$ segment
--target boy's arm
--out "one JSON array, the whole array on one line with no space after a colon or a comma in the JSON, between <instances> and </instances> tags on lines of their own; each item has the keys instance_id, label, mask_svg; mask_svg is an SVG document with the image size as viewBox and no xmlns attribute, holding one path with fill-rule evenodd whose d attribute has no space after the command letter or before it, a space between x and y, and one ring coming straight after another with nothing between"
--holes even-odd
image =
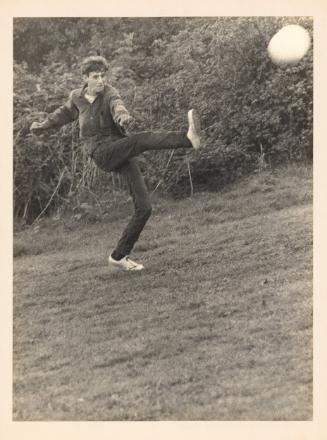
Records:
<instances>
[{"instance_id":1,"label":"boy's arm","mask_svg":"<svg viewBox=\"0 0 327 440\"><path fill-rule=\"evenodd\" d=\"M33 122L30 128L31 131L35 131L44 130L50 128L58 128L64 125L77 119L79 114L78 110L73 101L73 93L72 91L67 102L52 113L48 115L46 119L42 123L37 122Z\"/></svg>"},{"instance_id":2,"label":"boy's arm","mask_svg":"<svg viewBox=\"0 0 327 440\"><path fill-rule=\"evenodd\" d=\"M109 103L111 114L115 123L119 124L120 126L124 128L130 124L133 119L126 108L122 100L118 91L113 87L109 85Z\"/></svg>"}]
</instances>

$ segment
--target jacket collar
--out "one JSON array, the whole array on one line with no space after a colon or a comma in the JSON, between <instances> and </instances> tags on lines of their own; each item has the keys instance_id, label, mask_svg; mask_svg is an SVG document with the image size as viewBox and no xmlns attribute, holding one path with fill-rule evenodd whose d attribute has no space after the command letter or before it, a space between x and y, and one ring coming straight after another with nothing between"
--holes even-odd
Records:
<instances>
[{"instance_id":1,"label":"jacket collar","mask_svg":"<svg viewBox=\"0 0 327 440\"><path fill-rule=\"evenodd\" d=\"M80 89L79 93L79 97L81 98L85 98L85 96L84 96L86 92L87 88L87 84L83 84L85 85ZM105 84L103 92L98 94L97 98L96 99L100 96L104 95L105 91L106 93L107 87Z\"/></svg>"}]
</instances>

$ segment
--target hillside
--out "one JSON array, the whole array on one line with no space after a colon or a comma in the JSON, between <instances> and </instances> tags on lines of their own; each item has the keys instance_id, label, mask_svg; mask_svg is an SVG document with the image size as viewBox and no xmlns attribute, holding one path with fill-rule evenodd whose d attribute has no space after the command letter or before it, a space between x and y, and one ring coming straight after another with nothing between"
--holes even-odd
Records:
<instances>
[{"instance_id":1,"label":"hillside","mask_svg":"<svg viewBox=\"0 0 327 440\"><path fill-rule=\"evenodd\" d=\"M140 273L112 273L107 266L107 254L119 236L131 206L118 207L103 223L77 224L48 220L14 234L14 420L310 420L312 416L312 169L301 167L268 172L245 179L219 193L196 193L193 198L180 201L154 200L153 214L135 250L134 257L145 263L146 269Z\"/></svg>"}]
</instances>

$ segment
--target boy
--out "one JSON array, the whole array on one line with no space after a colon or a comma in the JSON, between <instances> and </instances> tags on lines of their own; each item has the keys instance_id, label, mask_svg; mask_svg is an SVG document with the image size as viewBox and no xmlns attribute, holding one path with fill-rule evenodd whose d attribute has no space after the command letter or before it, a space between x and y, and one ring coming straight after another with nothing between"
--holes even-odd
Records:
<instances>
[{"instance_id":1,"label":"boy","mask_svg":"<svg viewBox=\"0 0 327 440\"><path fill-rule=\"evenodd\" d=\"M127 135L127 130L133 120L123 103L117 90L106 82L106 74L109 67L107 61L102 56L93 56L85 59L82 64L82 73L85 84L82 88L72 91L67 102L48 116L44 122L33 122L30 129L33 133L50 128L58 128L79 118L80 136L83 146L99 168L107 172L115 171L121 174L126 179L134 204L134 214L124 231L114 250L109 256L109 265L122 270L142 270L144 266L131 260L129 256L145 225L151 214L151 205L147 189L136 160L136 156L147 150L157 150L177 148L190 148L199 149L201 145L200 138L200 131L198 119L193 109L188 112L188 133L174 131L160 132L143 132Z\"/></svg>"}]
</instances>

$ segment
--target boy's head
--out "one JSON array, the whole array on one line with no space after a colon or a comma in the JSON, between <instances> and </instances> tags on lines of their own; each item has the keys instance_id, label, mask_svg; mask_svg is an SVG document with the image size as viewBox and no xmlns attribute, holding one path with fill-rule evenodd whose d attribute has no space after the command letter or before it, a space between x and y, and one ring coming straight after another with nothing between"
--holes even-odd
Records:
<instances>
[{"instance_id":1,"label":"boy's head","mask_svg":"<svg viewBox=\"0 0 327 440\"><path fill-rule=\"evenodd\" d=\"M91 56L84 59L81 66L83 75L88 76L90 72L107 72L109 68L109 66L105 58L101 56Z\"/></svg>"},{"instance_id":2,"label":"boy's head","mask_svg":"<svg viewBox=\"0 0 327 440\"><path fill-rule=\"evenodd\" d=\"M106 73L109 68L109 66L105 58L100 56L91 56L83 60L82 65L82 72L84 79L87 84L88 92L90 94L95 95L103 91L106 80Z\"/></svg>"}]
</instances>

